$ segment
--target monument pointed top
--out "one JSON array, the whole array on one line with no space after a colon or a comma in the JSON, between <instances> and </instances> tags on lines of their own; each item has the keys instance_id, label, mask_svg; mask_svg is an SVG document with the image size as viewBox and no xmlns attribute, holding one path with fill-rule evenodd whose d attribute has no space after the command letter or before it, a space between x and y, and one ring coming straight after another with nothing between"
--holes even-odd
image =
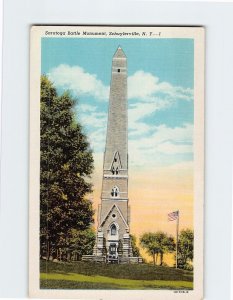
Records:
<instances>
[{"instance_id":1,"label":"monument pointed top","mask_svg":"<svg viewBox=\"0 0 233 300\"><path fill-rule=\"evenodd\" d=\"M119 45L114 55L114 58L126 58L126 56L120 45Z\"/></svg>"}]
</instances>

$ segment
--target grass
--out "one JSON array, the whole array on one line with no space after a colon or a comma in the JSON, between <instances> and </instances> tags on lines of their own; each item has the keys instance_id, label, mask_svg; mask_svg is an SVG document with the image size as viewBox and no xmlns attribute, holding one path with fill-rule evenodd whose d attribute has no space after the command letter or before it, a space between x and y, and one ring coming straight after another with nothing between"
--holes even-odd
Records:
<instances>
[{"instance_id":1,"label":"grass","mask_svg":"<svg viewBox=\"0 0 233 300\"><path fill-rule=\"evenodd\" d=\"M103 264L83 262L67 263L58 263L41 261L41 288L44 289L193 289L193 276L192 272L174 269L174 268L154 266L145 264L131 265L127 265Z\"/></svg>"}]
</instances>

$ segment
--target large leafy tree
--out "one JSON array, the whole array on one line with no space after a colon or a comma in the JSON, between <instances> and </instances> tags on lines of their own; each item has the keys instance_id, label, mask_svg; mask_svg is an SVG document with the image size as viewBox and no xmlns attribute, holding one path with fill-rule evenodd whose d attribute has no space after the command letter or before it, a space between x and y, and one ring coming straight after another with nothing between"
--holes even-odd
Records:
<instances>
[{"instance_id":1,"label":"large leafy tree","mask_svg":"<svg viewBox=\"0 0 233 300\"><path fill-rule=\"evenodd\" d=\"M188 269L193 268L188 264L193 261L193 256L194 246L193 248L194 240L194 235L193 230L189 229L181 230L181 231L179 235L178 248L178 266L179 268Z\"/></svg>"},{"instance_id":2,"label":"large leafy tree","mask_svg":"<svg viewBox=\"0 0 233 300\"><path fill-rule=\"evenodd\" d=\"M48 258L52 253L56 258L56 250L62 247L66 247L68 239L72 236L72 230L86 230L93 221L93 213L92 203L86 198L86 194L91 192L91 186L89 178L93 170L93 156L86 137L84 134L81 126L77 121L74 113L76 102L67 91L61 97L57 93L55 88L46 76L41 76L41 103L40 122L41 126L40 135L40 222L41 244L41 252L46 251Z\"/></svg>"},{"instance_id":3,"label":"large leafy tree","mask_svg":"<svg viewBox=\"0 0 233 300\"><path fill-rule=\"evenodd\" d=\"M175 248L174 238L172 236L168 236L166 233L159 231L154 233L152 232L148 232L143 234L140 239L140 243L143 248L146 249L147 253L152 256L154 265L157 265L157 260L159 254L160 256L160 265L164 264L163 263L163 257L165 253L173 252Z\"/></svg>"}]
</instances>

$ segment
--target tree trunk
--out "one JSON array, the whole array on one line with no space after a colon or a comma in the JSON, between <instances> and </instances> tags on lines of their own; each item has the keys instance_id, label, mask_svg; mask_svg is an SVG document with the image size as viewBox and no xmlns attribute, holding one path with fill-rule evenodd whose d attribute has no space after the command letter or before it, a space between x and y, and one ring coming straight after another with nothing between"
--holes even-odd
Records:
<instances>
[{"instance_id":1,"label":"tree trunk","mask_svg":"<svg viewBox=\"0 0 233 300\"><path fill-rule=\"evenodd\" d=\"M157 266L158 253L156 253L156 261L155 262Z\"/></svg>"},{"instance_id":2,"label":"tree trunk","mask_svg":"<svg viewBox=\"0 0 233 300\"><path fill-rule=\"evenodd\" d=\"M47 249L46 257L47 262L48 261L50 257L50 250L49 239L47 239L47 246L46 249L47 247L46 251Z\"/></svg>"},{"instance_id":3,"label":"tree trunk","mask_svg":"<svg viewBox=\"0 0 233 300\"><path fill-rule=\"evenodd\" d=\"M161 259L160 266L162 266L163 262L163 252L161 252L160 256L161 254Z\"/></svg>"},{"instance_id":4,"label":"tree trunk","mask_svg":"<svg viewBox=\"0 0 233 300\"><path fill-rule=\"evenodd\" d=\"M155 252L153 252L153 263L155 267Z\"/></svg>"},{"instance_id":5,"label":"tree trunk","mask_svg":"<svg viewBox=\"0 0 233 300\"><path fill-rule=\"evenodd\" d=\"M71 252L69 250L67 253L67 261L71 261Z\"/></svg>"}]
</instances>

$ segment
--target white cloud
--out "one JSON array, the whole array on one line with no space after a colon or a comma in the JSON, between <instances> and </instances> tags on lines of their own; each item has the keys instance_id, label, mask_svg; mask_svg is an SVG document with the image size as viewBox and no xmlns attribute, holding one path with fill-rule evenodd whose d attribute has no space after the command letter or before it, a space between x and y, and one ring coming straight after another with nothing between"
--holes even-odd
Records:
<instances>
[{"instance_id":1,"label":"white cloud","mask_svg":"<svg viewBox=\"0 0 233 300\"><path fill-rule=\"evenodd\" d=\"M153 130L153 126L149 125L142 121L141 120L145 118L150 116L153 113L159 110L163 107L167 105L165 101L161 102L158 100L159 101L149 102L138 102L129 104L128 112L129 124L130 135L133 136L137 135L138 136L151 132Z\"/></svg>"},{"instance_id":2,"label":"white cloud","mask_svg":"<svg viewBox=\"0 0 233 300\"><path fill-rule=\"evenodd\" d=\"M171 101L179 99L188 100L192 100L193 96L193 90L189 88L186 88L174 86L167 82L161 82L159 78L150 73L140 70L136 72L131 76L129 76L128 81L128 98L131 99L131 98L138 99L145 101L154 101L156 96L160 96L163 99L168 99Z\"/></svg>"},{"instance_id":3,"label":"white cloud","mask_svg":"<svg viewBox=\"0 0 233 300\"><path fill-rule=\"evenodd\" d=\"M78 108L78 117L80 121L80 122L86 129L86 133L91 146L94 152L99 152L103 153L105 143L106 135L107 113L105 112L97 112L96 110L92 110L91 107L84 105L80 105ZM79 111L81 111L80 115Z\"/></svg>"},{"instance_id":4,"label":"white cloud","mask_svg":"<svg viewBox=\"0 0 233 300\"><path fill-rule=\"evenodd\" d=\"M102 153L103 155L105 145L106 135L106 129L104 128L100 128L90 133L90 135L88 137L89 140L92 148L95 153Z\"/></svg>"},{"instance_id":5,"label":"white cloud","mask_svg":"<svg viewBox=\"0 0 233 300\"><path fill-rule=\"evenodd\" d=\"M62 64L57 67L52 69L49 74L49 78L53 81L56 87L61 88L66 90L70 90L77 96L86 95L90 95L98 99L107 101L109 96L109 87L104 85L101 80L99 80L95 74L91 74L87 72L79 66L71 66L64 64Z\"/></svg>"},{"instance_id":6,"label":"white cloud","mask_svg":"<svg viewBox=\"0 0 233 300\"><path fill-rule=\"evenodd\" d=\"M139 136L143 134L148 134L152 132L154 128L141 121L152 114L157 111L169 108L178 100L182 100L189 101L193 99L193 90L188 88L176 87L167 82L161 82L158 77L155 76L150 73L141 70L136 72L128 78L128 99L135 99L138 101L134 103L129 102L129 109L128 113L129 117L129 122L130 136Z\"/></svg>"},{"instance_id":7,"label":"white cloud","mask_svg":"<svg viewBox=\"0 0 233 300\"><path fill-rule=\"evenodd\" d=\"M161 155L166 155L171 157L177 154L191 154L193 150L192 148L193 124L186 124L182 127L171 128L164 125L156 126L152 126L142 123L137 123L136 120L141 116L136 113L133 117L133 122L129 122L129 128L134 131L129 136L129 144L130 162L132 166L143 166L160 164ZM91 146L96 153L103 153L106 139L106 135L107 113L88 110L88 107L84 106L86 111L81 113L79 117L82 124L87 128L89 128L87 133ZM145 110L145 114L150 112L149 106ZM150 133L146 136L142 133Z\"/></svg>"},{"instance_id":8,"label":"white cloud","mask_svg":"<svg viewBox=\"0 0 233 300\"><path fill-rule=\"evenodd\" d=\"M175 144L170 142L164 142L166 143L159 144L157 148L157 151L161 153L168 154L177 154L192 153L192 145L179 144Z\"/></svg>"},{"instance_id":9,"label":"white cloud","mask_svg":"<svg viewBox=\"0 0 233 300\"><path fill-rule=\"evenodd\" d=\"M153 136L156 140L157 142L161 143L169 140L178 143L192 143L193 131L193 125L191 124L186 124L182 127L173 127L175 128L168 127L165 125L161 125L156 127L156 131Z\"/></svg>"},{"instance_id":10,"label":"white cloud","mask_svg":"<svg viewBox=\"0 0 233 300\"><path fill-rule=\"evenodd\" d=\"M97 110L97 107L89 104L79 104L78 106L78 110L80 110L80 111L85 113L86 112L93 112Z\"/></svg>"},{"instance_id":11,"label":"white cloud","mask_svg":"<svg viewBox=\"0 0 233 300\"><path fill-rule=\"evenodd\" d=\"M79 117L81 121L81 123L89 127L93 127L97 129L99 128L106 127L107 117L107 113L103 112L97 112L93 111L95 112L81 113Z\"/></svg>"},{"instance_id":12,"label":"white cloud","mask_svg":"<svg viewBox=\"0 0 233 300\"><path fill-rule=\"evenodd\" d=\"M185 88L178 86L174 86L167 82L160 81L158 77L150 73L140 70L128 77L128 99L137 99L146 102L151 102L156 103L157 109L161 109L172 104L171 102L181 99L190 101L193 97L193 90L189 88ZM75 66L70 66L66 64L62 64L50 70L48 77L54 82L56 87L70 90L77 96L90 95L96 99L108 101L109 97L109 86L107 86L99 79L98 79L96 74L91 74L87 72L81 67L77 65Z\"/></svg>"},{"instance_id":13,"label":"white cloud","mask_svg":"<svg viewBox=\"0 0 233 300\"><path fill-rule=\"evenodd\" d=\"M159 79L151 74L150 73L146 73L143 71L138 71L128 78L128 97L130 98L134 98L147 99L153 94L154 94L158 87L158 85Z\"/></svg>"},{"instance_id":14,"label":"white cloud","mask_svg":"<svg viewBox=\"0 0 233 300\"><path fill-rule=\"evenodd\" d=\"M131 165L136 166L144 166L149 165L151 166L160 164L165 163L164 155L167 155L168 159L167 162L171 163L175 163L174 155L181 154L185 155L188 154L192 154L193 150L192 146L193 126L192 124L187 124L183 127L179 127L171 128L165 125L155 126L150 129L154 132L147 137L140 137L129 139L129 156Z\"/></svg>"}]
</instances>

